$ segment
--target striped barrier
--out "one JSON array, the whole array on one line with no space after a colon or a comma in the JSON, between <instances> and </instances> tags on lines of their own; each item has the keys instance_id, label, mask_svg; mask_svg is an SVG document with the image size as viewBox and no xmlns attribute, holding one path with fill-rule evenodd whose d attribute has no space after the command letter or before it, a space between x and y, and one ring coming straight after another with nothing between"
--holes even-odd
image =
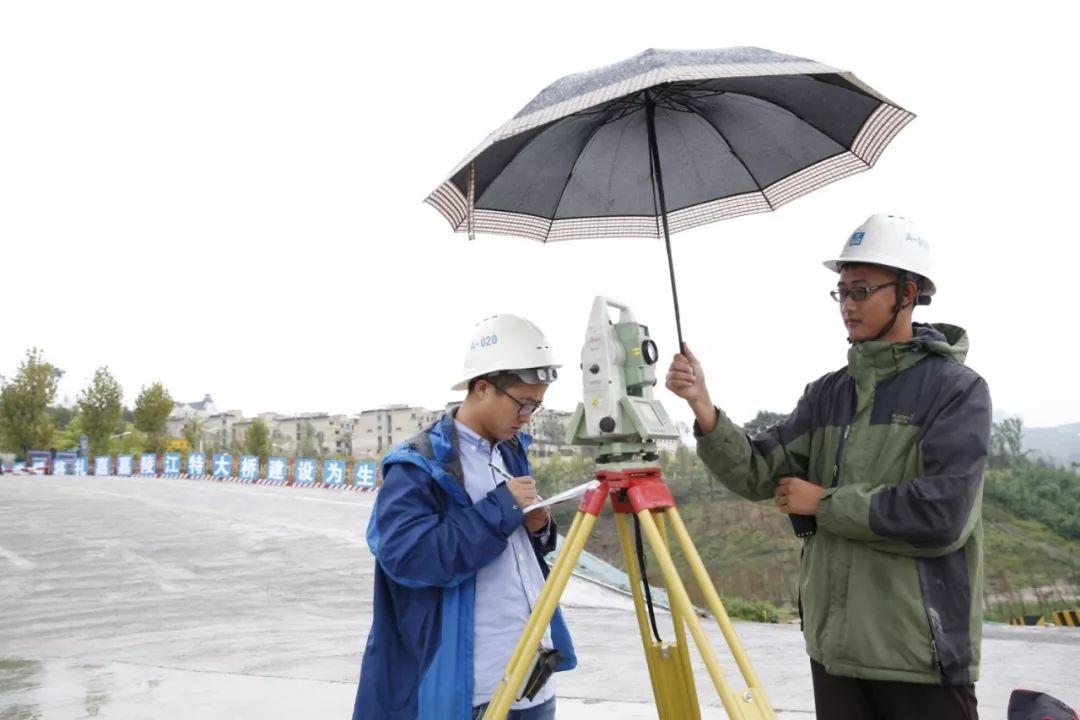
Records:
<instances>
[{"instance_id":1,"label":"striped barrier","mask_svg":"<svg viewBox=\"0 0 1080 720\"><path fill-rule=\"evenodd\" d=\"M1080 627L1080 610L1053 611L1049 616L1037 615L1027 615L1015 617L1009 621L1009 625L1020 626L1045 626L1052 625L1070 627Z\"/></svg>"}]
</instances>

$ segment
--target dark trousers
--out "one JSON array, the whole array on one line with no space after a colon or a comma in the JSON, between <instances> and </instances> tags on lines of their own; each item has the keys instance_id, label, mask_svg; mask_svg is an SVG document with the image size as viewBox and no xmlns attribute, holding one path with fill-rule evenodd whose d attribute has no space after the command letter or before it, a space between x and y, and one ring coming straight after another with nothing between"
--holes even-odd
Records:
<instances>
[{"instance_id":1,"label":"dark trousers","mask_svg":"<svg viewBox=\"0 0 1080 720\"><path fill-rule=\"evenodd\" d=\"M817 720L978 720L978 714L974 685L955 686L867 680L831 675L817 662L811 661Z\"/></svg>"}]
</instances>

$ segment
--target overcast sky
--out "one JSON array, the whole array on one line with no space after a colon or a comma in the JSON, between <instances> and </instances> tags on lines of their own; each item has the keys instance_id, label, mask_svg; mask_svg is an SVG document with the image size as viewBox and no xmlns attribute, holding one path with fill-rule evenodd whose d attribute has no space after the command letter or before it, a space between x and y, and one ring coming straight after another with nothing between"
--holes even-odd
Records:
<instances>
[{"instance_id":1,"label":"overcast sky","mask_svg":"<svg viewBox=\"0 0 1080 720\"><path fill-rule=\"evenodd\" d=\"M552 81L566 74L614 62L649 48L701 48L754 45L845 68L919 117L893 141L874 170L832 185L771 213L714 224L674 236L686 339L703 360L714 399L740 422L761 409L789 412L807 382L846 363L845 333L828 292L836 280L819 262L839 251L847 235L874 211L906 215L921 225L937 257L939 295L917 318L963 325L972 336L969 363L989 381L996 410L1019 414L1032 426L1080 421L1076 208L1077 120L1075 25L1045 3L1025 2L996 17L986 3L746 3L459 2L438 4L299 1L0 2L0 373L11 376L28 346L39 346L65 373L60 393L74 398L100 364L112 368L132 404L142 385L161 379L179 401L212 394L220 409L352 412L392 402L439 407L452 398L471 325L496 311L523 314L544 328L568 368L547 396L551 406L572 410L580 393L579 353L593 296L606 295L628 303L651 329L666 363L676 344L662 242L597 240L545 245L518 238L458 236L423 199L473 147ZM690 417L679 400L659 390L675 417Z\"/></svg>"}]
</instances>

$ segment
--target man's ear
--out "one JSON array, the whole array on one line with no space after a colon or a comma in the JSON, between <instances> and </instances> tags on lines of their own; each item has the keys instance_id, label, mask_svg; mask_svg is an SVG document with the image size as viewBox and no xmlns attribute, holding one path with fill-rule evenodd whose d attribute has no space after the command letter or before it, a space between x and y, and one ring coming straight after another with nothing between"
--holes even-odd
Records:
<instances>
[{"instance_id":1,"label":"man's ear","mask_svg":"<svg viewBox=\"0 0 1080 720\"><path fill-rule=\"evenodd\" d=\"M903 299L902 306L906 308L910 307L912 309L916 306L919 292L918 283L910 279L906 279L904 283L903 292Z\"/></svg>"}]
</instances>

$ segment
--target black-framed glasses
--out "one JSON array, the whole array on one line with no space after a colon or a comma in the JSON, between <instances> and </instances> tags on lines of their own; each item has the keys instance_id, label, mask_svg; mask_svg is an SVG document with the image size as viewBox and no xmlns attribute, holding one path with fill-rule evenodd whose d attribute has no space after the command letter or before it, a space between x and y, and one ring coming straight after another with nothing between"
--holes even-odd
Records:
<instances>
[{"instance_id":1,"label":"black-framed glasses","mask_svg":"<svg viewBox=\"0 0 1080 720\"><path fill-rule=\"evenodd\" d=\"M881 289L898 285L899 281L894 281L889 283L872 286L858 286L847 289L837 289L830 292L830 296L838 303L842 303L848 298L858 302L864 301L869 295Z\"/></svg>"},{"instance_id":2,"label":"black-framed glasses","mask_svg":"<svg viewBox=\"0 0 1080 720\"><path fill-rule=\"evenodd\" d=\"M508 397L518 405L519 416L526 416L531 415L542 407L542 403L522 402L508 392L493 384L493 386L497 392Z\"/></svg>"}]
</instances>

